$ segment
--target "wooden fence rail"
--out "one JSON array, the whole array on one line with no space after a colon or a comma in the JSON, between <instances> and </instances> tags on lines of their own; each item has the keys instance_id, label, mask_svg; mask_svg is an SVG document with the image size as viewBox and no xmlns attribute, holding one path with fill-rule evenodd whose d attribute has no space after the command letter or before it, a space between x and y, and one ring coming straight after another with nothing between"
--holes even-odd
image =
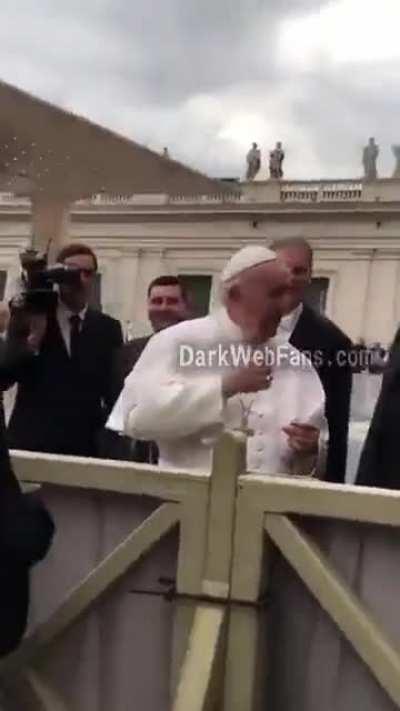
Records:
<instances>
[{"instance_id":1,"label":"wooden fence rail","mask_svg":"<svg viewBox=\"0 0 400 711\"><path fill-rule=\"evenodd\" d=\"M75 711L40 670L37 662L50 653L55 642L90 609L175 526L179 526L179 536L174 625L171 642L171 699L169 707L175 711L252 711L264 707L263 686L266 679L267 659L263 636L269 625L268 608L263 603L263 596L269 590L271 570L269 560L277 548L320 605L351 644L389 698L400 707L400 656L398 642L335 568L329 556L298 524L298 516L327 521L335 520L392 527L400 527L400 493L326 484L312 480L254 475L245 472L245 439L240 433L225 433L216 446L211 475L176 471L162 471L156 467L26 453L14 453L14 464L20 479L46 486L159 499L159 506L70 591L56 610L7 658L0 662L0 683L10 698L30 698L33 707L45 711ZM101 711L94 706L86 711ZM292 711L290 706L279 711Z\"/></svg>"}]
</instances>

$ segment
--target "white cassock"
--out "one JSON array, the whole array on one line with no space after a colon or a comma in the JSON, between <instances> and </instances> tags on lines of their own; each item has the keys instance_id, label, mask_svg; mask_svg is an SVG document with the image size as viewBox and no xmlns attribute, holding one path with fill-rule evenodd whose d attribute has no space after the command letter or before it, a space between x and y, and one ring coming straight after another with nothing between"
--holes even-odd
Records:
<instances>
[{"instance_id":1,"label":"white cassock","mask_svg":"<svg viewBox=\"0 0 400 711\"><path fill-rule=\"evenodd\" d=\"M242 338L239 329L229 318L225 308L204 318L184 322L160 332L152 337L132 371L125 381L125 385L106 426L135 438L156 441L159 448L159 467L210 471L212 447L224 428L237 429L241 427L243 408L249 409L247 424L253 434L248 438L247 453L247 466L249 471L272 474L299 473L309 474L316 464L315 457L305 465L304 455L298 455L289 448L287 435L281 429L295 420L313 425L325 433L326 423L324 415L325 397L318 375L307 359L284 339L274 338L267 344L274 349L283 348L284 357L279 359L272 368L273 380L270 389L244 395L237 395L227 399L223 397L221 384L222 372L217 369L212 370L177 367L180 347L185 344L202 350L216 348L218 344L239 344ZM298 466L306 466L307 471L299 471ZM323 457L319 456L319 471Z\"/></svg>"}]
</instances>

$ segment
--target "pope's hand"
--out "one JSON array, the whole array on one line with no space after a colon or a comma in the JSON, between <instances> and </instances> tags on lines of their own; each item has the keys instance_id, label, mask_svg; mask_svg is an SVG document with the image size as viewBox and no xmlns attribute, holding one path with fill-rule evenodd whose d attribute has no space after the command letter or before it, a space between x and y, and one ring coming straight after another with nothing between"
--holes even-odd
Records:
<instances>
[{"instance_id":1,"label":"pope's hand","mask_svg":"<svg viewBox=\"0 0 400 711\"><path fill-rule=\"evenodd\" d=\"M240 393L250 393L268 389L271 385L272 381L271 368L264 366L259 366L252 364L247 367L237 368L223 378L222 383L222 391L224 396L228 398Z\"/></svg>"},{"instance_id":2,"label":"pope's hand","mask_svg":"<svg viewBox=\"0 0 400 711\"><path fill-rule=\"evenodd\" d=\"M282 430L288 435L288 444L294 451L306 454L318 453L319 435L319 430L314 426L307 424L295 422L292 422Z\"/></svg>"}]
</instances>

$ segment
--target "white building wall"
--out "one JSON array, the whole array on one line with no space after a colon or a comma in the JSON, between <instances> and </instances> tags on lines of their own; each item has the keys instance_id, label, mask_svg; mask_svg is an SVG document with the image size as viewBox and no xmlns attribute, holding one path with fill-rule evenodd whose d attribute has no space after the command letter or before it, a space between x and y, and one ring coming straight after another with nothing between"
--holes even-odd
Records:
<instances>
[{"instance_id":1,"label":"white building wall","mask_svg":"<svg viewBox=\"0 0 400 711\"><path fill-rule=\"evenodd\" d=\"M336 263L335 282L335 289L332 308L330 315L333 320L354 340L365 337L365 309L369 268L369 260L365 258L357 258L349 252L349 255Z\"/></svg>"},{"instance_id":2,"label":"white building wall","mask_svg":"<svg viewBox=\"0 0 400 711\"><path fill-rule=\"evenodd\" d=\"M390 343L393 337L397 319L396 314L396 300L398 289L398 257L380 255L373 255L370 265L369 277L365 299L366 309L364 328L365 337L368 342L376 340L385 343Z\"/></svg>"},{"instance_id":3,"label":"white building wall","mask_svg":"<svg viewBox=\"0 0 400 711\"><path fill-rule=\"evenodd\" d=\"M161 274L210 274L213 278L211 302L216 303L218 288L218 275L224 263L234 251L248 243L263 244L279 238L298 236L308 238L314 249L314 276L328 277L330 281L327 303L327 314L354 339L362 337L369 341L379 340L390 344L400 316L400 218L389 212L378 220L374 214L366 214L355 219L350 210L348 214L332 209L311 218L307 212L290 215L290 206L276 214L253 215L246 205L236 214L228 205L224 212L205 214L200 210L158 213L154 219L148 209L127 214L115 211L115 220L94 211L89 218L76 212L70 228L71 239L87 242L97 251L102 277L102 297L104 310L126 322L131 321L137 336L149 332L150 328L146 315L146 294L149 281ZM20 221L0 219L0 269L7 269L9 274L7 289L19 271L18 253L27 246L31 230L26 216L22 215ZM266 205L253 208L261 211Z\"/></svg>"}]
</instances>

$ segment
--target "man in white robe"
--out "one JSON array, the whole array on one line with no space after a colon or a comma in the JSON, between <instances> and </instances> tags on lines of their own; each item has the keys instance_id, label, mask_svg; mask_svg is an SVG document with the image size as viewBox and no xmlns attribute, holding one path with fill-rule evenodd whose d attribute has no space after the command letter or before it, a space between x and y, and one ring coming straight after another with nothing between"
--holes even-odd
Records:
<instances>
[{"instance_id":1,"label":"man in white robe","mask_svg":"<svg viewBox=\"0 0 400 711\"><path fill-rule=\"evenodd\" d=\"M159 465L163 468L171 467L210 471L212 446L224 428L248 430L247 461L248 469L259 473L308 475L315 472L320 456L320 431L325 427L324 408L324 394L319 378L307 359L285 341L275 337L282 313L282 300L290 281L289 271L277 261L275 253L264 247L252 246L240 250L227 264L222 274L222 306L217 312L204 318L184 322L163 331L153 337L126 381L107 426L136 438L156 440L160 451ZM249 352L257 354L257 359L245 362ZM269 363L262 356L267 344ZM223 360L222 352L231 354L231 360Z\"/></svg>"}]
</instances>

